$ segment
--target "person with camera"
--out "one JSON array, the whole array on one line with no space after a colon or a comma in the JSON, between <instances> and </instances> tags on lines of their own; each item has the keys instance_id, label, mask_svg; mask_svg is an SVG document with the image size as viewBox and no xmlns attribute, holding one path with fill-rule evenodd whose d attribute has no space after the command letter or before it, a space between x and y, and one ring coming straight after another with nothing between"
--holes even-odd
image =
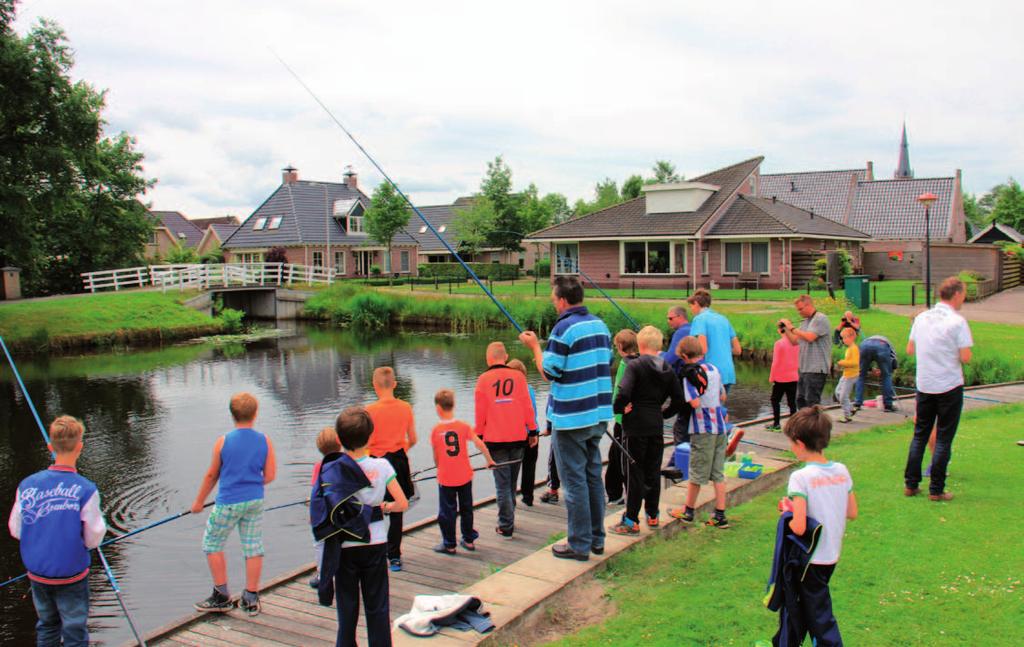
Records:
<instances>
[{"instance_id":1,"label":"person with camera","mask_svg":"<svg viewBox=\"0 0 1024 647\"><path fill-rule=\"evenodd\" d=\"M819 404L826 379L831 370L831 348L830 337L831 325L826 315L816 310L813 300L809 295L802 295L794 302L797 310L803 319L798 328L788 319L780 319L779 329L793 345L799 345L799 363L798 370L797 403L798 409Z\"/></svg>"},{"instance_id":2,"label":"person with camera","mask_svg":"<svg viewBox=\"0 0 1024 647\"><path fill-rule=\"evenodd\" d=\"M843 315L840 322L833 331L833 344L841 346L845 344L842 338L842 331L847 328L852 328L859 338L861 330L861 319L848 310Z\"/></svg>"}]
</instances>

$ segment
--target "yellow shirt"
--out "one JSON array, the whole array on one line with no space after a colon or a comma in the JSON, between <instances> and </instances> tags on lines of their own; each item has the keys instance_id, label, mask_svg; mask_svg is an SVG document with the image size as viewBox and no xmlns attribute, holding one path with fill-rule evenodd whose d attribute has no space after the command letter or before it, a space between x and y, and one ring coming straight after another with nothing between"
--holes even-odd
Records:
<instances>
[{"instance_id":1,"label":"yellow shirt","mask_svg":"<svg viewBox=\"0 0 1024 647\"><path fill-rule=\"evenodd\" d=\"M845 355L843 359L838 361L837 365L843 369L842 377L847 378L855 378L859 376L859 348L855 343L846 347Z\"/></svg>"}]
</instances>

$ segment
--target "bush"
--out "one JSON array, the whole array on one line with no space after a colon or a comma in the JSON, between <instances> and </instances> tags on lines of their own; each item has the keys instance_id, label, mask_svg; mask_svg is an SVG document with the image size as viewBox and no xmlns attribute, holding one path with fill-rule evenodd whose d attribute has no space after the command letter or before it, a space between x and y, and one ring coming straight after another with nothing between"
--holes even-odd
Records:
<instances>
[{"instance_id":1,"label":"bush","mask_svg":"<svg viewBox=\"0 0 1024 647\"><path fill-rule=\"evenodd\" d=\"M204 264L221 264L225 262L225 254L223 249L218 246L209 251L200 258L200 262Z\"/></svg>"},{"instance_id":2,"label":"bush","mask_svg":"<svg viewBox=\"0 0 1024 647\"><path fill-rule=\"evenodd\" d=\"M840 281L845 277L853 273L852 257L846 249L838 249L837 259L840 267L839 271ZM814 276L824 283L827 279L827 258L823 255L815 261L814 270ZM837 288L842 286L833 286Z\"/></svg>"},{"instance_id":3,"label":"bush","mask_svg":"<svg viewBox=\"0 0 1024 647\"><path fill-rule=\"evenodd\" d=\"M243 321L244 317L244 312L229 308L224 308L217 317L226 333L239 333L243 331L244 327Z\"/></svg>"},{"instance_id":4,"label":"bush","mask_svg":"<svg viewBox=\"0 0 1024 647\"><path fill-rule=\"evenodd\" d=\"M371 265L369 269L371 276L380 276L382 273L382 268L378 265Z\"/></svg>"},{"instance_id":5,"label":"bush","mask_svg":"<svg viewBox=\"0 0 1024 647\"><path fill-rule=\"evenodd\" d=\"M537 263L537 268L534 275L541 277L546 277L550 276L551 272L551 260L543 260Z\"/></svg>"},{"instance_id":6,"label":"bush","mask_svg":"<svg viewBox=\"0 0 1024 647\"><path fill-rule=\"evenodd\" d=\"M466 263L480 279L488 280L508 280L520 277L518 265L494 263ZM419 265L420 276L434 278L464 280L469 276L460 263L432 263Z\"/></svg>"},{"instance_id":7,"label":"bush","mask_svg":"<svg viewBox=\"0 0 1024 647\"><path fill-rule=\"evenodd\" d=\"M183 264L193 264L199 262L199 258L195 249L183 246L179 243L167 252L164 258L165 263L176 265Z\"/></svg>"},{"instance_id":8,"label":"bush","mask_svg":"<svg viewBox=\"0 0 1024 647\"><path fill-rule=\"evenodd\" d=\"M351 317L351 322L354 327L365 330L380 330L388 328L391 324L392 317L398 312L399 303L385 295L373 292L368 292L354 297L350 303Z\"/></svg>"},{"instance_id":9,"label":"bush","mask_svg":"<svg viewBox=\"0 0 1024 647\"><path fill-rule=\"evenodd\" d=\"M288 263L286 248L279 246L273 247L268 250L264 257L264 263Z\"/></svg>"}]
</instances>

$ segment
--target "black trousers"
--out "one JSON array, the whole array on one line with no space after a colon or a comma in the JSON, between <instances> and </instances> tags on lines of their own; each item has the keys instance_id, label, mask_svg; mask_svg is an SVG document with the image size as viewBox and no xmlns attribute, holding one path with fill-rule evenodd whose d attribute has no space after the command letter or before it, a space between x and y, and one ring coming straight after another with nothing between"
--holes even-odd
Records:
<instances>
[{"instance_id":1,"label":"black trousers","mask_svg":"<svg viewBox=\"0 0 1024 647\"><path fill-rule=\"evenodd\" d=\"M625 436L625 447L635 462L627 465L626 509L625 516L635 522L639 523L639 513L642 505L648 517L657 517L659 512L660 492L660 470L664 447L661 433L655 436Z\"/></svg>"},{"instance_id":2,"label":"black trousers","mask_svg":"<svg viewBox=\"0 0 1024 647\"><path fill-rule=\"evenodd\" d=\"M415 489L412 482L409 462L406 452L401 449L397 451L388 453L383 456L392 466L396 473L396 480L402 488L407 498L413 496ZM388 532L387 555L388 559L400 559L403 527L403 513L391 513ZM388 493L384 500L393 501L392 497Z\"/></svg>"},{"instance_id":3,"label":"black trousers","mask_svg":"<svg viewBox=\"0 0 1024 647\"><path fill-rule=\"evenodd\" d=\"M388 647L392 646L389 610L389 587L387 558L387 547L382 544L342 549L338 568L335 578L338 624L336 647L356 647L356 630L359 613L360 593L362 594L369 643L370 647Z\"/></svg>"},{"instance_id":4,"label":"black trousers","mask_svg":"<svg viewBox=\"0 0 1024 647\"><path fill-rule=\"evenodd\" d=\"M932 428L937 425L936 442L932 460L929 490L930 494L936 495L944 492L948 463L951 456L951 445L957 430L963 404L963 387L959 386L942 394L916 393L916 421L904 475L906 487L916 489L922 479L921 469L924 453Z\"/></svg>"},{"instance_id":5,"label":"black trousers","mask_svg":"<svg viewBox=\"0 0 1024 647\"><path fill-rule=\"evenodd\" d=\"M534 492L536 485L536 466L539 455L539 441L538 444L532 447L527 443L524 454L521 469L520 486L521 494L523 501L529 505L532 505L534 498Z\"/></svg>"},{"instance_id":6,"label":"black trousers","mask_svg":"<svg viewBox=\"0 0 1024 647\"><path fill-rule=\"evenodd\" d=\"M548 468L548 486L550 490L556 491L560 489L560 482L554 452L554 444L553 442L549 445Z\"/></svg>"},{"instance_id":7,"label":"black trousers","mask_svg":"<svg viewBox=\"0 0 1024 647\"><path fill-rule=\"evenodd\" d=\"M618 445L613 442L609 448L608 457L608 464L605 475L605 488L608 498L613 501L622 497L624 492L625 482L625 474L623 464L624 457ZM621 442L623 437L621 426L619 423L615 423L613 429L613 437Z\"/></svg>"},{"instance_id":8,"label":"black trousers","mask_svg":"<svg viewBox=\"0 0 1024 647\"><path fill-rule=\"evenodd\" d=\"M788 618L786 613L780 611L780 627L772 641L775 646L782 645L802 646L805 634L810 634L816 647L841 647L843 643L834 614L828 585L835 568L835 564L827 565L811 564L799 587L798 593L801 618Z\"/></svg>"},{"instance_id":9,"label":"black trousers","mask_svg":"<svg viewBox=\"0 0 1024 647\"><path fill-rule=\"evenodd\" d=\"M773 382L771 396L770 395L773 414L773 425L779 428L781 420L781 402L783 395L785 395L790 415L793 415L796 411L796 395L798 382Z\"/></svg>"},{"instance_id":10,"label":"black trousers","mask_svg":"<svg viewBox=\"0 0 1024 647\"><path fill-rule=\"evenodd\" d=\"M461 532L463 540L469 543L474 542L478 534L474 529L474 518L472 484L472 480L463 485L456 487L439 485L439 508L438 521L444 545L448 548L456 548L456 515L461 519Z\"/></svg>"},{"instance_id":11,"label":"black trousers","mask_svg":"<svg viewBox=\"0 0 1024 647\"><path fill-rule=\"evenodd\" d=\"M799 373L798 377L796 401L798 407L803 408L819 404L821 400L821 394L828 376L824 373Z\"/></svg>"}]
</instances>

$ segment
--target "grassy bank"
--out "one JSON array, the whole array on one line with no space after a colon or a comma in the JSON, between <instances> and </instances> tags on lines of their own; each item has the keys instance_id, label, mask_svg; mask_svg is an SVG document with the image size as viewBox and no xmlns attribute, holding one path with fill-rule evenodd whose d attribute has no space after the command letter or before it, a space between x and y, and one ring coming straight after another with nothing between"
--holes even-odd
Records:
<instances>
[{"instance_id":1,"label":"grassy bank","mask_svg":"<svg viewBox=\"0 0 1024 647\"><path fill-rule=\"evenodd\" d=\"M468 295L456 297L431 291L415 292L367 288L348 284L335 286L316 295L307 302L306 311L316 317L356 328L372 330L405 324L434 326L455 332L476 332L509 326L508 322L486 297ZM975 341L974 360L964 369L968 384L994 383L1024 379L1024 327L974 322L971 326ZM745 350L756 359L767 359L778 336L776 324L780 317L799 318L790 304L769 305L724 303L714 307L730 318ZM895 344L900 363L896 376L898 383L912 383L915 362L904 353L911 322L908 317L874 310L861 312L865 335L885 335ZM523 327L546 333L554 323L555 313L546 295L541 297L523 296L501 297L502 303ZM637 322L666 328L665 310L668 304L625 300L616 300ZM603 318L613 332L630 324L606 299L590 292L586 303L591 310ZM847 304L819 298L819 307L836 324ZM838 359L842 353L837 346L834 353Z\"/></svg>"},{"instance_id":2,"label":"grassy bank","mask_svg":"<svg viewBox=\"0 0 1024 647\"><path fill-rule=\"evenodd\" d=\"M20 352L32 352L144 342L156 342L215 333L222 329L221 322L183 305L181 294L167 294L156 292L122 292L0 304L0 332L8 346Z\"/></svg>"},{"instance_id":3,"label":"grassy bank","mask_svg":"<svg viewBox=\"0 0 1024 647\"><path fill-rule=\"evenodd\" d=\"M1022 449L1013 445L1021 436L1019 421L1024 405L966 413L957 436L948 488L959 498L941 505L920 497L911 500L902 496L902 472L911 425L877 429L838 439L826 454L850 467L859 501L860 517L848 525L841 558L831 584L834 608L845 642L851 645L1024 645L1024 625L1022 619L1024 556L1019 547L1024 521L1011 511L1019 507L1017 488L1005 486L1018 481ZM668 540L654 540L613 560L603 578L619 612L600 625L585 629L554 644L567 646L616 645L750 645L760 639L770 639L777 627L777 618L761 604L769 569L778 512L774 507L784 488L732 510L732 529L691 528Z\"/></svg>"}]
</instances>

